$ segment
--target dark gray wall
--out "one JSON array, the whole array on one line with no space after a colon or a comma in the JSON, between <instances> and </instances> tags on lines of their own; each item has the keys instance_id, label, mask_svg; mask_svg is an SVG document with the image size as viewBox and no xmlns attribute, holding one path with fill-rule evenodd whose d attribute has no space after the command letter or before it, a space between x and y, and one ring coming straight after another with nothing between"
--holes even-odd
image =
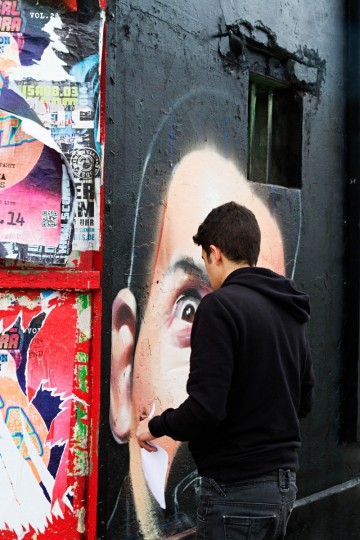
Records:
<instances>
[{"instance_id":1,"label":"dark gray wall","mask_svg":"<svg viewBox=\"0 0 360 540\"><path fill-rule=\"evenodd\" d=\"M215 0L188 0L176 3L156 0L109 1L107 39L106 108L104 342L102 420L100 438L99 538L119 538L114 510L128 466L128 446L115 444L107 426L109 402L111 304L114 297L128 282L139 182L144 179L144 191L141 201L140 231L137 236L135 259L140 274L144 274L153 255L153 241L147 235L149 226L156 229L157 216L171 171L170 162L174 163L206 137L244 169L247 161L248 69L270 75L280 74L283 79L291 80L303 95L303 134L300 247L294 276L298 286L310 293L312 307L312 318L309 330L317 380L317 398L313 414L302 423L303 444L299 477L299 505L291 519L287 537L306 540L358 539L360 533L359 502L359 488L345 484L359 476L359 443L337 442L342 420L340 413L340 386L344 360L344 223L345 219L344 82L345 35L344 30L345 7L341 0L285 0L274 3ZM280 225L292 231L289 237L297 234L290 218L285 216ZM230 27L243 40L231 45L227 34ZM298 67L304 76L291 77L289 62ZM152 157L146 169L145 165L148 154ZM282 196L288 201L292 197L291 193ZM110 519L111 524L106 534L106 522ZM328 487L334 490L322 494ZM137 288L145 287L145 280Z\"/></svg>"}]
</instances>

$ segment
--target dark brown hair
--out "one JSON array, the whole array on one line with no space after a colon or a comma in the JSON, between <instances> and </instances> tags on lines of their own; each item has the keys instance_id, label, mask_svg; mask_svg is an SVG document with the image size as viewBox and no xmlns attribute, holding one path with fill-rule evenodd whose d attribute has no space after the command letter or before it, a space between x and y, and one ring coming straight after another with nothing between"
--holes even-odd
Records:
<instances>
[{"instance_id":1,"label":"dark brown hair","mask_svg":"<svg viewBox=\"0 0 360 540\"><path fill-rule=\"evenodd\" d=\"M245 262L251 266L255 266L259 255L261 235L259 226L254 214L247 208L234 202L228 202L212 210L198 229L197 233L193 237L194 242L198 245L202 247L208 256L210 255L210 245L214 245L219 248L228 259L235 262Z\"/></svg>"}]
</instances>

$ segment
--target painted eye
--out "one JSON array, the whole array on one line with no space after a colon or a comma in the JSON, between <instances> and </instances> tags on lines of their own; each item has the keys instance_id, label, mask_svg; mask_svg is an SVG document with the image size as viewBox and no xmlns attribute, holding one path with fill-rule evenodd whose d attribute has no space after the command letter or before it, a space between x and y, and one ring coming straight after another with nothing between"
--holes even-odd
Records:
<instances>
[{"instance_id":1,"label":"painted eye","mask_svg":"<svg viewBox=\"0 0 360 540\"><path fill-rule=\"evenodd\" d=\"M182 295L176 302L174 312L174 316L179 319L181 319L186 322L192 324L194 319L195 314L198 306L200 302L200 299L193 296Z\"/></svg>"}]
</instances>

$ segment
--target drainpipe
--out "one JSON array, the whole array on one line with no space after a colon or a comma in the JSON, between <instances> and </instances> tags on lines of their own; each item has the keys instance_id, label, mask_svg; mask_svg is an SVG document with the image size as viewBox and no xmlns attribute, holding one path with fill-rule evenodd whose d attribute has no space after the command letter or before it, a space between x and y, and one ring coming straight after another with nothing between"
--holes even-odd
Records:
<instances>
[{"instance_id":1,"label":"drainpipe","mask_svg":"<svg viewBox=\"0 0 360 540\"><path fill-rule=\"evenodd\" d=\"M342 390L343 399L340 432L340 438L345 441L355 441L360 440L360 416L359 412L360 390L359 368L360 350L359 346L360 330L360 184L360 5L359 0L346 0L346 22L347 50L345 66L346 116L346 138L345 142L346 168L346 177L345 244L346 250L345 283L345 330L344 334L345 342L343 362L344 368Z\"/></svg>"}]
</instances>

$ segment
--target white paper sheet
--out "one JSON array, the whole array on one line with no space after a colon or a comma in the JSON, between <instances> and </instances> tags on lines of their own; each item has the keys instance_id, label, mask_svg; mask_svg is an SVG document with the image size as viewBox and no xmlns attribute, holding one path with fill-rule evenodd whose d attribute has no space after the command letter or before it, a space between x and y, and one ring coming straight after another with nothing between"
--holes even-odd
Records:
<instances>
[{"instance_id":1,"label":"white paper sheet","mask_svg":"<svg viewBox=\"0 0 360 540\"><path fill-rule=\"evenodd\" d=\"M155 498L159 504L161 508L166 509L165 496L165 485L168 462L168 455L166 451L154 443L149 441L149 444L157 448L157 452L149 452L142 448L141 453L142 467L145 478L149 488ZM155 404L153 404L151 411L149 415L149 419L153 418L155 411Z\"/></svg>"},{"instance_id":2,"label":"white paper sheet","mask_svg":"<svg viewBox=\"0 0 360 540\"><path fill-rule=\"evenodd\" d=\"M149 444L157 448L157 452L149 452L142 448L141 451L142 467L146 481L150 490L159 504L161 508L166 509L165 496L165 484L168 461L168 456L166 451L154 443L150 442Z\"/></svg>"}]
</instances>

